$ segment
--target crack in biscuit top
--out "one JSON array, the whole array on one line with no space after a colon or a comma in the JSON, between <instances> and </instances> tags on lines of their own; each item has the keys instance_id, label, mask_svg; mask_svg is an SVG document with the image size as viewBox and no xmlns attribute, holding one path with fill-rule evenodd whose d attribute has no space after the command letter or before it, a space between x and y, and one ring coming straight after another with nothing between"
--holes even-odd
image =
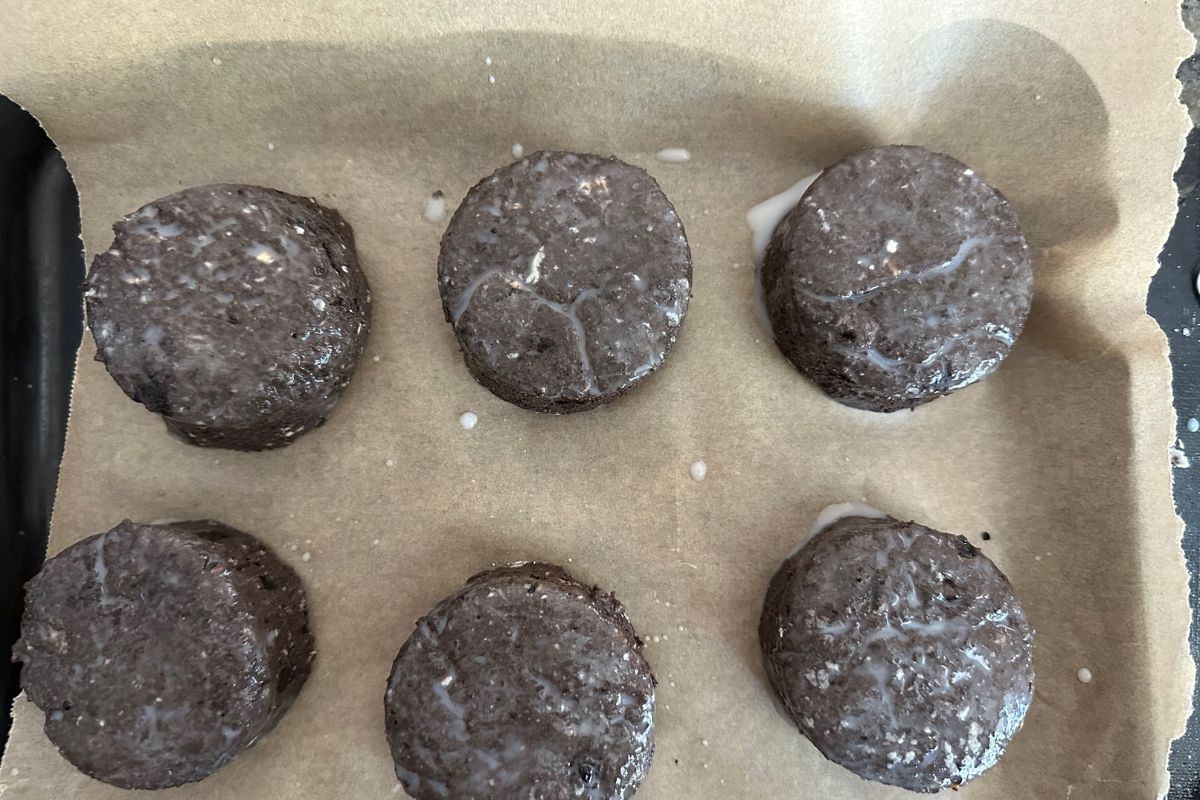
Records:
<instances>
[{"instance_id":1,"label":"crack in biscuit top","mask_svg":"<svg viewBox=\"0 0 1200 800\"><path fill-rule=\"evenodd\" d=\"M827 756L865 777L924 792L970 780L994 764L1019 726L1033 694L1033 632L1005 576L965 539L886 517L865 517L852 513L829 524L789 558L773 581L760 631L773 683L795 723Z\"/></svg>"},{"instance_id":2,"label":"crack in biscuit top","mask_svg":"<svg viewBox=\"0 0 1200 800\"><path fill-rule=\"evenodd\" d=\"M649 174L616 160L570 153L536 153L501 170L473 188L456 213L442 243L439 278L445 311L469 357L503 380L530 385L535 392L551 398L601 394L622 389L659 366L673 341L690 297L690 254L678 215Z\"/></svg>"},{"instance_id":3,"label":"crack in biscuit top","mask_svg":"<svg viewBox=\"0 0 1200 800\"><path fill-rule=\"evenodd\" d=\"M997 367L1022 329L1032 294L1032 266L1015 212L1002 195L954 158L908 146L890 146L850 157L824 170L775 230L764 259L762 285L775 339L792 362L841 402L880 411L910 407L979 380Z\"/></svg>"}]
</instances>

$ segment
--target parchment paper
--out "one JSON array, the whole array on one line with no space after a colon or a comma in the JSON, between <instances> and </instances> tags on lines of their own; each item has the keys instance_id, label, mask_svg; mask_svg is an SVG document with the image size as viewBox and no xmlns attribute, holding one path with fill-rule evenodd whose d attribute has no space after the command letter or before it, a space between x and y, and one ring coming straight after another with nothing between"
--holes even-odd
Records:
<instances>
[{"instance_id":1,"label":"parchment paper","mask_svg":"<svg viewBox=\"0 0 1200 800\"><path fill-rule=\"evenodd\" d=\"M0 16L0 89L35 113L61 148L80 188L88 258L111 241L110 223L145 202L192 183L242 181L315 196L352 222L377 310L366 360L326 426L279 453L243 454L197 449L169 437L157 417L129 401L82 346L50 551L122 520L212 516L263 537L302 573L320 649L314 675L276 731L216 775L164 798L371 798L398 792L383 734L382 696L390 662L417 617L479 568L517 558L552 560L617 593L643 636L659 679L657 754L640 798L895 798L903 792L865 783L826 761L775 710L760 666L754 629L768 578L825 504L852 498L972 539L1011 577L1037 630L1037 699L1004 761L961 793L972 798L1155 798L1164 790L1167 746L1184 724L1194 671L1186 650L1186 576L1166 454L1173 430L1166 343L1143 309L1147 284L1175 212L1172 176L1188 125L1172 72L1189 48L1174 0L1146 2L616 2L576 4L292 2L6 2ZM895 142L920 143L964 159L1014 202L1034 250L1037 290L1031 318L1010 359L987 382L915 411L886 417L841 408L796 374L755 323L747 208L857 148ZM426 196L443 189L453 206L475 181L509 160L512 144L611 153L650 169L680 210L695 254L695 295L676 350L653 382L609 408L561 419L523 412L496 399L469 378L439 306L434 267L441 227L421 218ZM0 781L5 798L118 798L126 793L86 779L60 758L41 732L42 714L22 698ZM659 164L653 154L666 146L690 149L690 163ZM455 421L467 409L480 417L470 432ZM703 483L688 478L695 460L709 465Z\"/></svg>"}]
</instances>

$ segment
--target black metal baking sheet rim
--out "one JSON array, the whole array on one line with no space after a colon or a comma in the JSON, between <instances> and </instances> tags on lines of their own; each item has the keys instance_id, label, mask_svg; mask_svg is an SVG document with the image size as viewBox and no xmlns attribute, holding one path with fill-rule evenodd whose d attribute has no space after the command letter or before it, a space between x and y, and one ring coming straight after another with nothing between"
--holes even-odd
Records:
<instances>
[{"instance_id":1,"label":"black metal baking sheet rim","mask_svg":"<svg viewBox=\"0 0 1200 800\"><path fill-rule=\"evenodd\" d=\"M49 525L64 441L75 360L82 333L82 284L84 269L77 193L63 159L39 123L16 104L0 94L0 185L6 190L0 193L0 692L0 754L7 740L12 704L18 689L18 669L8 659L19 627L24 582L40 567L45 555Z\"/></svg>"}]
</instances>

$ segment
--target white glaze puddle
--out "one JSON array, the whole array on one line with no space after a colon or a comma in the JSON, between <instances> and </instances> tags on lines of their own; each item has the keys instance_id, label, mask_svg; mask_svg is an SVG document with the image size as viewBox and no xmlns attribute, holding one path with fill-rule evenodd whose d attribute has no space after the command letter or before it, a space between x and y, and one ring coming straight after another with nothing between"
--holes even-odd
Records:
<instances>
[{"instance_id":1,"label":"white glaze puddle","mask_svg":"<svg viewBox=\"0 0 1200 800\"><path fill-rule=\"evenodd\" d=\"M761 266L765 251L776 228L785 216L797 205L804 194L812 184L822 173L817 172L802 179L786 190L763 201L752 207L746 214L746 221L752 231L752 251L756 265Z\"/></svg>"},{"instance_id":2,"label":"white glaze puddle","mask_svg":"<svg viewBox=\"0 0 1200 800\"><path fill-rule=\"evenodd\" d=\"M518 159L522 158L524 155L524 148L522 144L518 143L514 143L512 146L511 151L513 158Z\"/></svg>"},{"instance_id":3,"label":"white glaze puddle","mask_svg":"<svg viewBox=\"0 0 1200 800\"><path fill-rule=\"evenodd\" d=\"M853 516L872 518L888 518L889 515L871 506L858 502L846 502L828 505L818 514L810 533L810 537L823 531L842 519Z\"/></svg>"},{"instance_id":4,"label":"white glaze puddle","mask_svg":"<svg viewBox=\"0 0 1200 800\"><path fill-rule=\"evenodd\" d=\"M872 518L887 518L889 515L871 506L857 502L843 502L829 505L820 511L808 535L801 540L786 557L790 558L800 551L809 540L842 519L854 516Z\"/></svg>"},{"instance_id":5,"label":"white glaze puddle","mask_svg":"<svg viewBox=\"0 0 1200 800\"><path fill-rule=\"evenodd\" d=\"M478 416L473 412L467 411L461 414L458 421L462 428L466 430L470 430L474 428L478 422Z\"/></svg>"},{"instance_id":6,"label":"white glaze puddle","mask_svg":"<svg viewBox=\"0 0 1200 800\"><path fill-rule=\"evenodd\" d=\"M782 220L798 203L810 186L823 173L817 172L802 179L784 191L761 202L751 208L746 214L745 220L753 232L751 244L755 267L755 308L757 317L765 330L773 337L773 329L766 309L764 293L761 280L761 272L764 255L775 229Z\"/></svg>"},{"instance_id":7,"label":"white glaze puddle","mask_svg":"<svg viewBox=\"0 0 1200 800\"><path fill-rule=\"evenodd\" d=\"M685 163L689 161L691 157L690 153L687 149L674 147L665 148L656 153L656 158L660 161L667 163Z\"/></svg>"},{"instance_id":8,"label":"white glaze puddle","mask_svg":"<svg viewBox=\"0 0 1200 800\"><path fill-rule=\"evenodd\" d=\"M707 464L703 461L696 461L689 467L689 474L693 480L699 482L704 480L707 474Z\"/></svg>"},{"instance_id":9,"label":"white glaze puddle","mask_svg":"<svg viewBox=\"0 0 1200 800\"><path fill-rule=\"evenodd\" d=\"M425 219L431 223L436 224L444 220L446 213L446 205L444 196L441 191L435 191L427 200L423 215Z\"/></svg>"}]
</instances>

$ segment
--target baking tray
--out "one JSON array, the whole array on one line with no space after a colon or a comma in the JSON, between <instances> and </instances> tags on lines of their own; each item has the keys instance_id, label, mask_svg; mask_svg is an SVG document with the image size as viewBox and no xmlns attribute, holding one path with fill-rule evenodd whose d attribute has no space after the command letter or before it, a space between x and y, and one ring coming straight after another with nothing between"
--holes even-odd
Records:
<instances>
[{"instance_id":1,"label":"baking tray","mask_svg":"<svg viewBox=\"0 0 1200 800\"><path fill-rule=\"evenodd\" d=\"M38 123L10 100L0 95L0 684L5 694L0 701L0 747L7 739L12 701L18 690L18 668L6 658L18 633L23 583L37 570L45 555L48 529L64 440L75 355L82 333L82 284L84 268L80 238L78 199L62 158Z\"/></svg>"},{"instance_id":2,"label":"baking tray","mask_svg":"<svg viewBox=\"0 0 1200 800\"><path fill-rule=\"evenodd\" d=\"M81 283L85 269L79 238L78 199L60 155L34 119L0 94L0 184L11 188L0 196L0 417L5 422L0 429L0 514L0 553L0 652L7 653L16 637L21 607L21 584L36 571L44 557L50 512L65 433L74 355L81 339ZM1149 291L1147 310L1162 326L1170 342L1180 443L1200 445L1200 433L1188 430L1188 420L1200 416L1200 310L1200 130L1192 130L1176 180L1180 193L1179 211ZM1189 566L1193 617L1190 640L1192 656L1200 660L1200 463L1197 469L1176 469L1174 499L1186 525L1183 543ZM1170 800L1191 800L1200 797L1200 715L1191 716L1186 733L1172 747ZM10 664L3 672L4 699L0 708L0 753L7 738L12 700L18 692L18 665Z\"/></svg>"},{"instance_id":3,"label":"baking tray","mask_svg":"<svg viewBox=\"0 0 1200 800\"><path fill-rule=\"evenodd\" d=\"M10 191L0 194L0 422L0 629L0 654L7 653L16 639L21 610L22 585L42 563L65 433L74 358L82 334L81 287L85 267L79 237L78 198L61 157L35 119L0 94L0 184ZM1179 440L1200 454L1200 433L1188 429L1188 419L1200 418L1200 196L1200 130L1191 131L1176 181L1180 194L1178 214L1148 294L1147 311L1160 323L1170 343ZM1174 492L1177 508L1186 523L1183 545L1189 566L1192 619L1190 646L1193 658L1200 660L1200 466L1176 470ZM1192 714L1186 733L1175 742L1170 756L1171 786L1169 800L1200 799L1200 715ZM12 702L18 692L19 665L0 658L4 696L0 703L0 754L6 742ZM1200 697L1199 683L1192 707Z\"/></svg>"}]
</instances>

